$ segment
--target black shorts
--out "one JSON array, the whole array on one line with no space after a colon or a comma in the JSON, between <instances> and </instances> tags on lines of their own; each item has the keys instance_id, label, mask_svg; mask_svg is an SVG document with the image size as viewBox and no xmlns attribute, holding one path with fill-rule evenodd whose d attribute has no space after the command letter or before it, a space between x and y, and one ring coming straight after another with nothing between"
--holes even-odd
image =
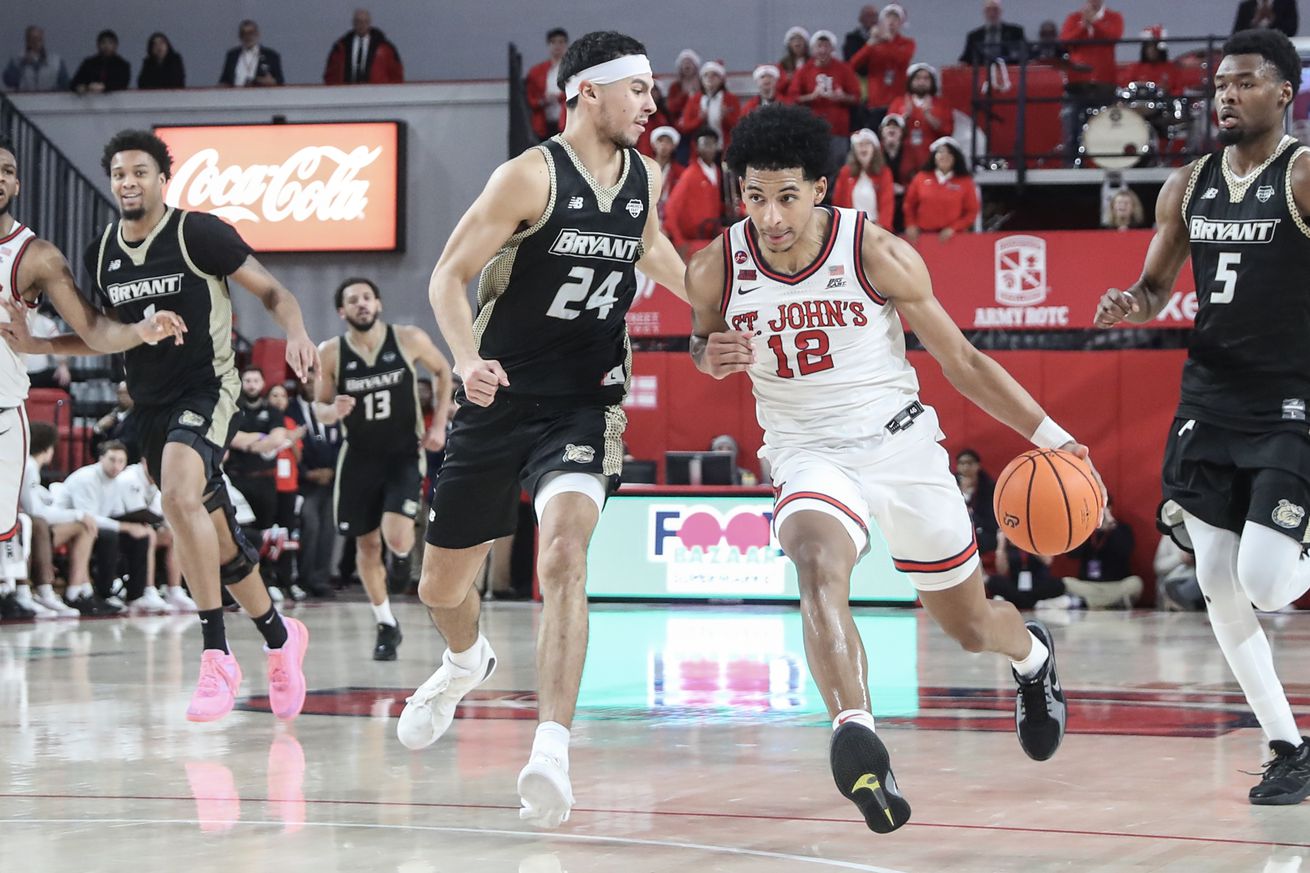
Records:
<instances>
[{"instance_id":1,"label":"black shorts","mask_svg":"<svg viewBox=\"0 0 1310 873\"><path fill-rule=\"evenodd\" d=\"M418 452L401 454L369 452L351 447L349 441L343 444L339 454L334 489L334 509L340 534L356 537L367 534L379 528L384 513L397 513L412 519L417 517L423 475Z\"/></svg>"},{"instance_id":2,"label":"black shorts","mask_svg":"<svg viewBox=\"0 0 1310 873\"><path fill-rule=\"evenodd\" d=\"M1284 534L1300 542L1306 538L1307 509L1310 505L1310 436L1292 429L1256 433L1240 431L1196 420L1181 418L1174 420L1166 448L1163 473L1163 498L1177 502L1183 509L1210 525L1240 534L1247 520Z\"/></svg>"},{"instance_id":3,"label":"black shorts","mask_svg":"<svg viewBox=\"0 0 1310 873\"><path fill-rule=\"evenodd\" d=\"M152 480L162 488L166 486L161 479L162 457L166 443L175 442L188 445L200 455L204 464L207 481L206 494L223 485L221 462L235 431L239 382L234 377L208 390L193 391L170 403L161 405L135 404L129 415L134 433L138 435L142 459Z\"/></svg>"},{"instance_id":4,"label":"black shorts","mask_svg":"<svg viewBox=\"0 0 1310 873\"><path fill-rule=\"evenodd\" d=\"M433 546L452 549L467 548L513 533L517 526L517 511L521 490L533 496L542 477L555 471L598 474L607 478L608 494L617 489L620 479L626 416L619 405L580 404L576 399L515 397L501 393L489 408L470 404L461 393L457 399L460 405L449 434L443 466L437 474L425 540Z\"/></svg>"}]
</instances>

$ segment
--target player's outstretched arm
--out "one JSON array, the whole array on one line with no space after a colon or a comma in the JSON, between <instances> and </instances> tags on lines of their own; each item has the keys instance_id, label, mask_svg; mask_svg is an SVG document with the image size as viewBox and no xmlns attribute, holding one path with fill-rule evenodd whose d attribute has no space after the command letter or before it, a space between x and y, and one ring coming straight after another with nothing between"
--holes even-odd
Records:
<instances>
[{"instance_id":1,"label":"player's outstretched arm","mask_svg":"<svg viewBox=\"0 0 1310 873\"><path fill-rule=\"evenodd\" d=\"M731 330L720 311L727 277L723 264L723 239L720 237L692 256L687 266L685 284L687 294L693 310L693 331L690 341L690 353L698 369L721 380L732 373L746 371L754 361L751 332Z\"/></svg>"},{"instance_id":2,"label":"player's outstretched arm","mask_svg":"<svg viewBox=\"0 0 1310 873\"><path fill-rule=\"evenodd\" d=\"M448 412L452 399L453 377L449 363L428 334L416 325L397 326L400 342L407 356L426 367L433 375L436 383L433 388L434 402L434 412L431 425L424 439L424 447L430 451L439 451L444 447Z\"/></svg>"},{"instance_id":3,"label":"player's outstretched arm","mask_svg":"<svg viewBox=\"0 0 1310 873\"><path fill-rule=\"evenodd\" d=\"M311 372L317 372L319 368L317 349L310 339L304 324L302 311L297 300L252 254L230 276L257 297L287 336L286 361L299 380L303 382Z\"/></svg>"},{"instance_id":4,"label":"player's outstretched arm","mask_svg":"<svg viewBox=\"0 0 1310 873\"><path fill-rule=\"evenodd\" d=\"M1107 329L1124 320L1139 324L1148 322L1155 318L1169 300L1179 273L1190 253L1189 235L1183 218L1182 203L1194 165L1188 165L1173 172L1160 191L1156 206L1156 232L1149 246L1141 277L1126 290L1111 288L1100 298L1093 323L1098 327Z\"/></svg>"},{"instance_id":5,"label":"player's outstretched arm","mask_svg":"<svg viewBox=\"0 0 1310 873\"><path fill-rule=\"evenodd\" d=\"M689 302L688 294L684 286L685 266L674 245L663 232L656 205L662 186L662 172L657 162L650 158L643 156L650 182L651 196L646 225L643 231L643 256L637 263L637 268L644 274L665 287L681 299Z\"/></svg>"},{"instance_id":6,"label":"player's outstretched arm","mask_svg":"<svg viewBox=\"0 0 1310 873\"><path fill-rule=\"evenodd\" d=\"M463 379L465 393L474 404L489 406L498 388L508 386L508 379L499 362L481 360L473 333L472 312L467 296L467 286L511 236L521 229L535 225L545 212L550 194L550 179L545 157L534 148L496 168L482 192L462 217L448 241L432 273L429 285L429 298L437 323L455 359L455 367Z\"/></svg>"}]
</instances>

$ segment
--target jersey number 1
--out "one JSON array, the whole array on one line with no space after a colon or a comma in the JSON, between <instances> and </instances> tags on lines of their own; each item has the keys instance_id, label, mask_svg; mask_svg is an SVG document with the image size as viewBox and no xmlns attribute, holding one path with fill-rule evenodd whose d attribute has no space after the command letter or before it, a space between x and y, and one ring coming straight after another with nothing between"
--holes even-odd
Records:
<instances>
[{"instance_id":1,"label":"jersey number 1","mask_svg":"<svg viewBox=\"0 0 1310 873\"><path fill-rule=\"evenodd\" d=\"M1237 275L1235 268L1240 266L1242 256L1240 252L1219 253L1215 274L1216 281L1224 283L1222 290L1217 292L1212 291L1208 299L1210 304L1226 304L1233 301L1235 294Z\"/></svg>"},{"instance_id":2,"label":"jersey number 1","mask_svg":"<svg viewBox=\"0 0 1310 873\"><path fill-rule=\"evenodd\" d=\"M597 310L597 319L604 319L608 317L613 306L618 302L617 289L622 277L621 271L611 271L593 291L595 272L592 268L579 266L570 270L569 277L574 280L561 286L547 312L548 316L565 320L572 320L579 317L583 310ZM584 301L584 306L577 308L571 307Z\"/></svg>"},{"instance_id":3,"label":"jersey number 1","mask_svg":"<svg viewBox=\"0 0 1310 873\"><path fill-rule=\"evenodd\" d=\"M830 369L834 367L833 359L829 351L830 343L827 334L821 330L805 330L797 333L794 342L797 353L796 365L800 375L804 376ZM769 337L768 345L775 355L778 366L776 373L780 378L794 378L796 374L791 367L781 336L776 334Z\"/></svg>"}]
</instances>

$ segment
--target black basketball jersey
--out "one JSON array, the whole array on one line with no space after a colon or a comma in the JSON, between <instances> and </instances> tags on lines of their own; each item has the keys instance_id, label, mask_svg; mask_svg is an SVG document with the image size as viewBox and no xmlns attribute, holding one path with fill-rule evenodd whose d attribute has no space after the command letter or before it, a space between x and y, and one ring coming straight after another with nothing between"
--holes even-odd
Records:
<instances>
[{"instance_id":1,"label":"black basketball jersey","mask_svg":"<svg viewBox=\"0 0 1310 873\"><path fill-rule=\"evenodd\" d=\"M1179 416L1244 430L1264 430L1284 424L1305 428L1310 389L1310 227L1295 205L1289 173L1296 155L1307 151L1287 136L1269 159L1245 178L1235 177L1222 150L1198 160L1184 198L1183 211L1189 234L1198 308L1183 374Z\"/></svg>"},{"instance_id":2,"label":"black basketball jersey","mask_svg":"<svg viewBox=\"0 0 1310 873\"><path fill-rule=\"evenodd\" d=\"M185 322L188 330L180 347L169 339L153 346L141 345L125 352L126 382L135 404L146 406L165 405L191 393L216 393L225 381L235 396L238 380L232 343L232 309L226 277L242 265L251 250L230 225L211 215L170 208L144 241L133 245L122 238L119 221L111 222L86 251L86 265L103 308L125 323L138 322L157 309L176 312Z\"/></svg>"},{"instance_id":3,"label":"black basketball jersey","mask_svg":"<svg viewBox=\"0 0 1310 873\"><path fill-rule=\"evenodd\" d=\"M642 238L651 205L648 174L638 151L625 149L623 172L614 188L602 189L563 139L556 137L538 146L550 170L550 195L544 215L533 225L513 235L483 270L479 283L479 310L474 324L480 357L502 363L510 386L501 390L512 394L586 397L610 404L621 402L632 365L625 320L636 290L635 263L644 253Z\"/></svg>"},{"instance_id":4,"label":"black basketball jersey","mask_svg":"<svg viewBox=\"0 0 1310 873\"><path fill-rule=\"evenodd\" d=\"M423 425L417 394L417 381L413 364L404 355L393 326L388 324L384 338L371 355L352 346L348 334L338 337L337 392L355 398L356 403L351 413L343 421L344 439L353 452L416 455L423 431Z\"/></svg>"}]
</instances>

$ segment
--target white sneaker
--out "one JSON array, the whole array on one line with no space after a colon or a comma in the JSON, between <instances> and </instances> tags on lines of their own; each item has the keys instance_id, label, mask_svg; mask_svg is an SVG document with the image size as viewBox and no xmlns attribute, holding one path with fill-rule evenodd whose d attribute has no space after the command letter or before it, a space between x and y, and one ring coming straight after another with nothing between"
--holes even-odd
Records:
<instances>
[{"instance_id":1,"label":"white sneaker","mask_svg":"<svg viewBox=\"0 0 1310 873\"><path fill-rule=\"evenodd\" d=\"M135 613L162 614L169 612L169 606L159 593L157 588L151 585L146 587L142 595L129 603L129 610Z\"/></svg>"},{"instance_id":2,"label":"white sneaker","mask_svg":"<svg viewBox=\"0 0 1310 873\"><path fill-rule=\"evenodd\" d=\"M443 654L442 665L408 699L397 724L397 736L401 743L411 750L426 748L442 736L451 725L458 703L466 694L486 681L494 672L496 665L495 654L484 637L479 636L482 656L478 667L471 671L462 670L451 662L449 649Z\"/></svg>"},{"instance_id":3,"label":"white sneaker","mask_svg":"<svg viewBox=\"0 0 1310 873\"><path fill-rule=\"evenodd\" d=\"M33 618L37 620L55 619L60 617L59 613L38 602L34 597L29 586L25 585L17 585L15 593L16 602L34 613Z\"/></svg>"},{"instance_id":4,"label":"white sneaker","mask_svg":"<svg viewBox=\"0 0 1310 873\"><path fill-rule=\"evenodd\" d=\"M569 777L560 760L551 755L538 752L534 753L528 764L519 773L517 785L521 800L520 819L540 828L555 828L568 820L574 800Z\"/></svg>"},{"instance_id":5,"label":"white sneaker","mask_svg":"<svg viewBox=\"0 0 1310 873\"><path fill-rule=\"evenodd\" d=\"M104 599L104 603L105 603L117 609L121 612L126 611L127 607L123 600L116 594Z\"/></svg>"},{"instance_id":6,"label":"white sneaker","mask_svg":"<svg viewBox=\"0 0 1310 873\"><path fill-rule=\"evenodd\" d=\"M268 586L268 592L271 600L275 605L283 603L284 596L281 590L275 586Z\"/></svg>"},{"instance_id":7,"label":"white sneaker","mask_svg":"<svg viewBox=\"0 0 1310 873\"><path fill-rule=\"evenodd\" d=\"M67 604L57 595L51 591L47 593L39 590L32 595L33 601L56 613L59 618L79 618L81 613Z\"/></svg>"},{"instance_id":8,"label":"white sneaker","mask_svg":"<svg viewBox=\"0 0 1310 873\"><path fill-rule=\"evenodd\" d=\"M173 588L169 588L165 597L166 603L170 606L172 611L186 613L194 613L198 611L198 607L186 591L180 586Z\"/></svg>"},{"instance_id":9,"label":"white sneaker","mask_svg":"<svg viewBox=\"0 0 1310 873\"><path fill-rule=\"evenodd\" d=\"M307 592L298 585L296 584L292 584L289 589L289 593L294 601L298 602L306 600L308 596Z\"/></svg>"}]
</instances>

